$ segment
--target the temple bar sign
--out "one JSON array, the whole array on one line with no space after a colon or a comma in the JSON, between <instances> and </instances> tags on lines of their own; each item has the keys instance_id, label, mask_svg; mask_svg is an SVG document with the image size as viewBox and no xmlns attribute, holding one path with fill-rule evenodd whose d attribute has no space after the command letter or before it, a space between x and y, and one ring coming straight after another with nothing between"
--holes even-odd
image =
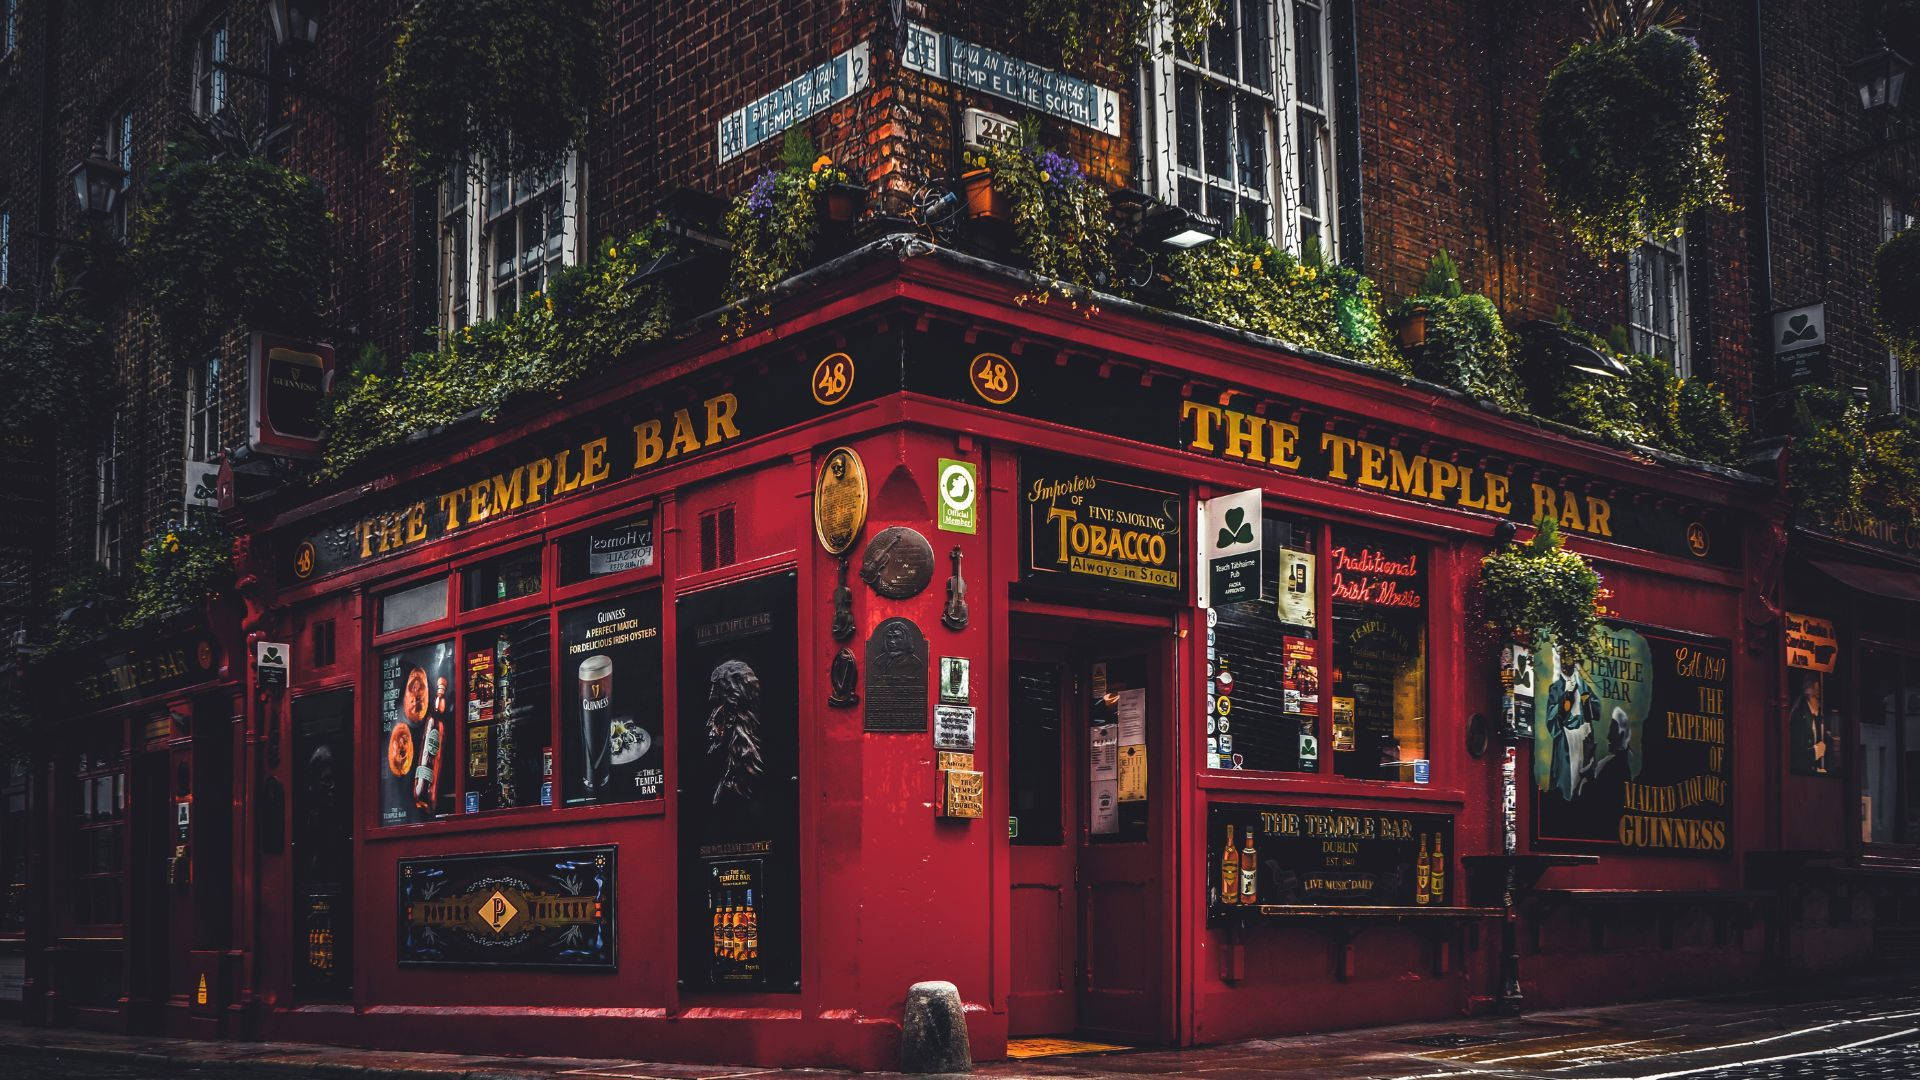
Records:
<instances>
[{"instance_id":1,"label":"the temple bar sign","mask_svg":"<svg viewBox=\"0 0 1920 1080\"><path fill-rule=\"evenodd\" d=\"M935 79L988 94L1114 137L1120 134L1119 97L1115 91L994 50L917 23L909 23L902 64L907 68Z\"/></svg>"}]
</instances>

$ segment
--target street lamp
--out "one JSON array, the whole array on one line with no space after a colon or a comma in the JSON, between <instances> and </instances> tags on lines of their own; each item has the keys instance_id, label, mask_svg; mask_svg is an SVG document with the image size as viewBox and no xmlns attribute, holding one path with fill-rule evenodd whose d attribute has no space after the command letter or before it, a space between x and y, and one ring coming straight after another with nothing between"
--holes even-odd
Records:
<instances>
[{"instance_id":1,"label":"street lamp","mask_svg":"<svg viewBox=\"0 0 1920 1080\"><path fill-rule=\"evenodd\" d=\"M1891 115L1900 109L1906 79L1913 67L1909 61L1883 42L1849 66L1850 75L1862 107L1871 116Z\"/></svg>"},{"instance_id":2,"label":"street lamp","mask_svg":"<svg viewBox=\"0 0 1920 1080\"><path fill-rule=\"evenodd\" d=\"M1222 231L1219 221L1171 204L1163 204L1148 212L1142 223L1138 239L1142 244L1171 251L1184 251L1214 241Z\"/></svg>"},{"instance_id":3,"label":"street lamp","mask_svg":"<svg viewBox=\"0 0 1920 1080\"><path fill-rule=\"evenodd\" d=\"M112 215L127 178L127 173L115 163L95 153L73 167L69 174L82 215L101 219Z\"/></svg>"},{"instance_id":4,"label":"street lamp","mask_svg":"<svg viewBox=\"0 0 1920 1080\"><path fill-rule=\"evenodd\" d=\"M268 0L266 12L275 47L290 54L301 54L311 51L316 43L325 9L325 0Z\"/></svg>"}]
</instances>

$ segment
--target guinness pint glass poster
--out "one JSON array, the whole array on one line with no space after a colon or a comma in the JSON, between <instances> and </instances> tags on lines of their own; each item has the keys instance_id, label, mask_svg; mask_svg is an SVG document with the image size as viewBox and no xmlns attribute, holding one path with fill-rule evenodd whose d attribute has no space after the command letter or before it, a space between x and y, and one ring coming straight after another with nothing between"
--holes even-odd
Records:
<instances>
[{"instance_id":1,"label":"guinness pint glass poster","mask_svg":"<svg viewBox=\"0 0 1920 1080\"><path fill-rule=\"evenodd\" d=\"M1650 854L1720 856L1730 852L1731 813L1729 739L1732 725L1729 644L1723 640L1693 639L1635 628L1604 626L1604 645L1578 664L1551 648L1536 650L1534 727L1535 835L1540 845L1578 848L1600 845Z\"/></svg>"},{"instance_id":2,"label":"guinness pint glass poster","mask_svg":"<svg viewBox=\"0 0 1920 1080\"><path fill-rule=\"evenodd\" d=\"M796 579L788 572L684 595L677 602L680 903L679 974L681 986L698 991L798 991L799 969Z\"/></svg>"},{"instance_id":3,"label":"guinness pint glass poster","mask_svg":"<svg viewBox=\"0 0 1920 1080\"><path fill-rule=\"evenodd\" d=\"M442 642L391 653L381 657L381 738L377 741L380 824L393 825L433 820L442 809L450 809L453 769L445 763L455 751L448 741L454 730L451 706L455 677L452 642Z\"/></svg>"},{"instance_id":4,"label":"guinness pint glass poster","mask_svg":"<svg viewBox=\"0 0 1920 1080\"><path fill-rule=\"evenodd\" d=\"M661 654L659 593L611 599L561 612L560 621L562 648L562 756L566 774L566 804L571 805L656 798L663 794L664 769L661 736Z\"/></svg>"}]
</instances>

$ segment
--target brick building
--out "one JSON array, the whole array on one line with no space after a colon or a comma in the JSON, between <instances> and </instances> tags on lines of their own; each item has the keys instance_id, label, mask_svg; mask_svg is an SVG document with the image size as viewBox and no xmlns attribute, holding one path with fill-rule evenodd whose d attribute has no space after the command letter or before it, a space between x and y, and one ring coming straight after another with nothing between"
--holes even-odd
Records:
<instances>
[{"instance_id":1,"label":"brick building","mask_svg":"<svg viewBox=\"0 0 1920 1080\"><path fill-rule=\"evenodd\" d=\"M780 140L735 151L727 118L834 56L859 51L866 78L803 123L874 195L863 238L897 236L848 256L743 341L701 320L558 401L520 402L313 487L290 465L248 467L262 478L228 519L242 528L237 628L195 628L202 680L122 687L90 712L78 768L64 756L14 780L0 866L14 868L27 1015L43 1020L420 1046L410 1017L478 1047L644 1047L662 1056L885 1064L898 1046L897 1002L912 978L954 978L974 1013L976 1053L997 1057L1011 1036L1068 1029L1170 1043L1676 989L1753 976L1770 963L1850 963L1888 937L1905 885L1871 916L1846 916L1864 854L1879 879L1903 882L1898 836L1863 854L1853 838L1861 777L1794 779L1786 767L1787 674L1778 667L1784 503L1772 477L1743 476L1611 448L1268 340L1252 341L1114 300L1099 320L1033 310L983 233L928 251L897 235L954 183L967 110L1034 114L1044 138L1113 187L1248 223L1279 245L1363 269L1391 300L1413 293L1439 250L1516 325L1563 309L1712 382L1740 412L1770 422L1772 310L1825 299L1833 379L1900 408L1913 402L1870 334L1870 256L1888 222L1904 225L1911 168L1900 149L1829 163L1877 133L1850 99L1845 61L1871 42L1865 20L1822 5L1697 1L1686 25L1728 94L1725 151L1736 210L1689 221L1684 239L1598 263L1547 212L1536 107L1546 74L1585 27L1577 13L1529 1L1228 0L1229 20L1196 56L1063 55L1026 24L1027 5L832 0L694 7L611 0L607 92L583 147L551 169L418 183L385 168L384 73L400 0L329 5L312 55L290 62L267 35L258 4L173 1L111 8L0 0L0 308L54 303L85 251L67 171L91 153L128 172L123 215L190 113L226 112L271 133L269 153L315 179L334 215L333 343L344 360L368 347L398 366L443 335L506 313L688 191L724 199L746 189ZM438 807L432 776L422 821L363 785L339 820L338 880L318 882L303 817L315 762L375 757L416 658L493 633L484 603L449 611L446 581L502 578L495 550L531 551L549 576L512 609L566 639L575 601L613 602L567 576L572 544L602 524L646 523L648 560L624 579L673 650L655 671L699 655L703 595L761 596L789 568L801 591L794 780L807 839L774 837L744 887L712 906L716 956L750 989L731 999L690 970L687 911L702 900L689 876L686 795ZM1518 915L1501 915L1485 877L1503 855L1494 757L1460 749L1495 703L1477 662L1466 579L1499 532L1459 470L1532 474L1534 493L1609 505L1645 535L1589 533L1575 545L1602 563L1634 648L1705 648L1740 703L1718 858L1672 862L1521 824L1522 876L1540 880ZM1406 560L1377 547L1369 566L1425 564L1416 723L1395 713L1393 778L1356 765L1330 693L1285 763L1233 776L1215 739L1214 622L1190 604L1076 589L1016 566L1017 494L1061 450L1117 469L1106 481L1196 502L1265 484L1268 526L1321 553L1350 529L1406 526ZM982 528L953 541L974 582L974 627L936 640L972 660L987 821L1032 794L1021 717L1064 709L1099 727L1100 705L1062 688L1109 677L1155 715L1134 859L1088 838L1100 827L1073 802L1052 811L1070 862L1048 864L1026 837L929 822L926 741L851 730L823 702L830 560L798 537L819 450L854 445L873 479L872 523L930 530L931 486L915 475L949 454L979 471ZM217 356L169 356L130 292L93 297L113 337L120 405L30 449L55 481L6 603L32 640L53 585L96 565L123 571L146 538L189 513L190 473L247 444L247 326ZM550 455L577 427L703 408L709 444L726 441L725 400L792 420L746 429L746 448L387 559L287 575L301 545L479 464ZM413 923L411 871L457 875L456 858L566 844L622 849L595 932L623 942L591 974L448 975L433 963ZM1223 917L1218 889L1194 889L1199 863L1219 882L1217 820L1280 810L1376 812L1384 829L1415 829L1440 885L1375 912L1307 903ZM1460 493L1451 509L1197 459L1206 427L1144 450L1154 437L1128 428L1112 372L1138 379L1140 400L1181 411L1324 421L1324 436L1429 460L1445 456ZM1152 942L1119 984L1085 985L1088 955L1038 967L1035 940L1073 952L1073 930L1034 922L1033 898L1081 869L1150 898L1087 940ZM1066 119L926 72L928 40L1066 71L1112 115ZM1111 409L1073 416L947 393L934 372L959 342ZM880 392L860 391L846 413L786 414L793 353L860 359ZM721 918L773 890L791 970L721 956ZM859 594L860 640L885 615L932 628L943 612L911 597ZM247 663L255 639L293 644L294 675L284 694ZM1871 642L1904 657L1905 609L1860 616ZM1809 784L1818 823L1782 823L1780 784ZM1350 614L1308 616L1341 668ZM440 589L437 615L389 620L393 598ZM548 690L562 775L563 663ZM75 868L76 838L113 850L89 870ZM1552 801L1544 760L1523 816ZM1912 575L1900 557L1863 556L1875 574ZM179 812L177 846L142 819ZM678 888L636 868L673 865L681 843ZM1112 914L1076 896L1066 919Z\"/></svg>"}]
</instances>

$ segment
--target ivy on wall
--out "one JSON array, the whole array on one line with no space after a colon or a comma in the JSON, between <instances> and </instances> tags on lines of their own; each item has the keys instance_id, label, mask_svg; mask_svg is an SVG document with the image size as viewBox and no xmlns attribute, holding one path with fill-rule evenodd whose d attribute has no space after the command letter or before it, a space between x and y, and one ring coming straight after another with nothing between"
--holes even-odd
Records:
<instances>
[{"instance_id":1,"label":"ivy on wall","mask_svg":"<svg viewBox=\"0 0 1920 1080\"><path fill-rule=\"evenodd\" d=\"M1908 417L1875 423L1866 404L1844 390L1817 387L1801 390L1793 402L1792 443L1789 459L1789 486L1799 509L1823 523L1842 515L1863 513L1899 524L1920 521L1920 422Z\"/></svg>"},{"instance_id":2,"label":"ivy on wall","mask_svg":"<svg viewBox=\"0 0 1920 1080\"><path fill-rule=\"evenodd\" d=\"M1025 26L1036 39L1057 43L1064 66L1081 70L1094 58L1138 60L1139 43L1147 41L1156 21L1165 26L1169 44L1190 53L1197 53L1208 30L1220 21L1220 0L1025 0Z\"/></svg>"},{"instance_id":3,"label":"ivy on wall","mask_svg":"<svg viewBox=\"0 0 1920 1080\"><path fill-rule=\"evenodd\" d=\"M99 414L111 404L111 352L101 324L70 314L0 313L0 428L13 433L45 433Z\"/></svg>"},{"instance_id":4,"label":"ivy on wall","mask_svg":"<svg viewBox=\"0 0 1920 1080\"><path fill-rule=\"evenodd\" d=\"M411 168L417 176L438 179L451 167L478 157L507 170L548 165L583 142L592 112L605 94L605 31L611 20L604 0L416 0L402 17L385 83L391 166Z\"/></svg>"}]
</instances>

